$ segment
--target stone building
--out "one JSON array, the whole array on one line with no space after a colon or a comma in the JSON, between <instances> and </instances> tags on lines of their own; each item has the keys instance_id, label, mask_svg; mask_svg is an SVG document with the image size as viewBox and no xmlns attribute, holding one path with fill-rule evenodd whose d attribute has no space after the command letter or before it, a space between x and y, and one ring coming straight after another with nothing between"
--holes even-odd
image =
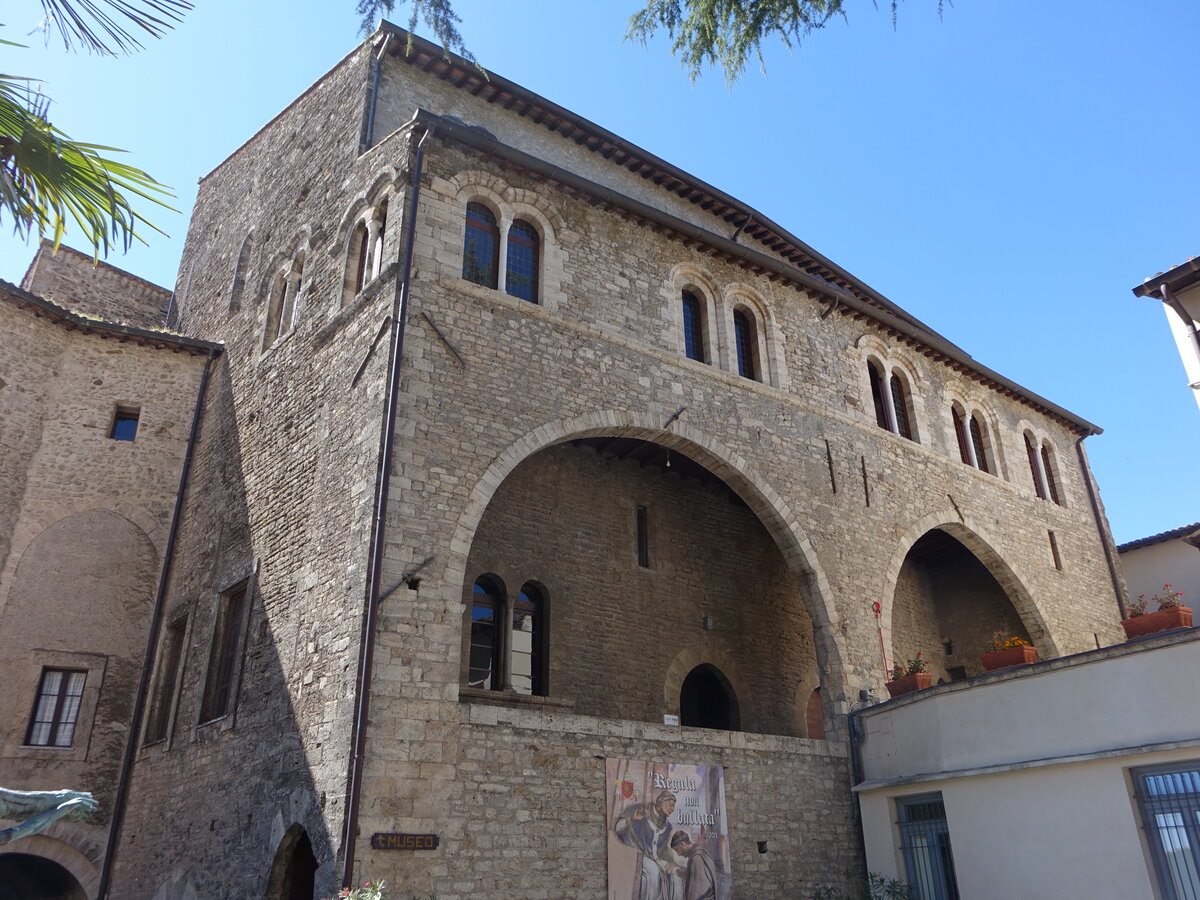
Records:
<instances>
[{"instance_id":1,"label":"stone building","mask_svg":"<svg viewBox=\"0 0 1200 900\"><path fill-rule=\"evenodd\" d=\"M1097 427L992 371L759 212L596 125L517 85L385 24L201 182L177 287L171 328L225 346L204 399L167 580L117 852L103 886L111 897L326 896L347 878L385 878L399 896L563 898L604 895L606 758L723 766L737 896L806 897L860 858L846 712L880 697L887 663L924 653L941 682L979 675L978 652L996 629L1027 637L1046 659L1118 641L1123 584L1082 443ZM435 835L422 849L392 850L373 835Z\"/></svg>"},{"instance_id":2,"label":"stone building","mask_svg":"<svg viewBox=\"0 0 1200 900\"><path fill-rule=\"evenodd\" d=\"M206 362L220 347L162 330L171 293L64 247L56 254L44 243L20 288L0 282L0 656L6 689L0 695L0 786L29 790L68 788L94 792L102 810L85 823L58 822L45 833L0 847L0 896L41 896L32 886L60 891L46 896L94 897L99 884L133 708L183 464Z\"/></svg>"}]
</instances>

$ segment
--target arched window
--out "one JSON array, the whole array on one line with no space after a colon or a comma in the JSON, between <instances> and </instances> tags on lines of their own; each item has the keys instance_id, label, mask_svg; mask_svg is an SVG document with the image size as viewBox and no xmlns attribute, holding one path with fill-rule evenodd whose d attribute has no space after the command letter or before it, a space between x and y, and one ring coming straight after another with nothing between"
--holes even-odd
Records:
<instances>
[{"instance_id":1,"label":"arched window","mask_svg":"<svg viewBox=\"0 0 1200 900\"><path fill-rule=\"evenodd\" d=\"M251 233L244 241L236 264L229 305L229 311L239 310L244 292L246 279L250 268L254 245L254 237Z\"/></svg>"},{"instance_id":2,"label":"arched window","mask_svg":"<svg viewBox=\"0 0 1200 900\"><path fill-rule=\"evenodd\" d=\"M964 464L972 465L971 452L965 419L965 412L956 404L951 407L952 416L961 460Z\"/></svg>"},{"instance_id":3,"label":"arched window","mask_svg":"<svg viewBox=\"0 0 1200 900\"><path fill-rule=\"evenodd\" d=\"M495 216L487 206L477 202L467 204L462 277L466 280L491 288L496 288L499 253L499 232Z\"/></svg>"},{"instance_id":4,"label":"arched window","mask_svg":"<svg viewBox=\"0 0 1200 900\"><path fill-rule=\"evenodd\" d=\"M874 361L868 361L868 371L870 387L876 420L878 426L887 430L891 430L889 425L887 409L883 389L883 377L879 367Z\"/></svg>"},{"instance_id":5,"label":"arched window","mask_svg":"<svg viewBox=\"0 0 1200 900\"><path fill-rule=\"evenodd\" d=\"M737 700L728 679L715 667L709 664L701 664L692 670L683 681L680 697L680 720L682 725L687 726L735 731L740 729L740 717Z\"/></svg>"},{"instance_id":6,"label":"arched window","mask_svg":"<svg viewBox=\"0 0 1200 900\"><path fill-rule=\"evenodd\" d=\"M984 437L984 427L977 412L971 416L969 427L972 448L974 452L974 465L980 470L986 473L992 473L988 461Z\"/></svg>"},{"instance_id":7,"label":"arched window","mask_svg":"<svg viewBox=\"0 0 1200 900\"><path fill-rule=\"evenodd\" d=\"M531 302L537 302L539 258L540 254L540 241L538 233L530 223L522 220L515 220L509 230L508 235L506 261L506 293Z\"/></svg>"},{"instance_id":8,"label":"arched window","mask_svg":"<svg viewBox=\"0 0 1200 900\"><path fill-rule=\"evenodd\" d=\"M810 693L806 705L806 738L817 740L825 740L823 712L821 700L821 690L818 686Z\"/></svg>"},{"instance_id":9,"label":"arched window","mask_svg":"<svg viewBox=\"0 0 1200 900\"><path fill-rule=\"evenodd\" d=\"M353 229L347 248L347 266L344 284L342 306L348 305L361 292L367 281L369 249L369 237L366 223L360 220Z\"/></svg>"},{"instance_id":10,"label":"arched window","mask_svg":"<svg viewBox=\"0 0 1200 900\"><path fill-rule=\"evenodd\" d=\"M290 271L285 277L285 291L283 305L281 311L279 324L281 333L289 332L294 326L297 317L298 299L302 289L305 260L305 254L301 251L293 260Z\"/></svg>"},{"instance_id":11,"label":"arched window","mask_svg":"<svg viewBox=\"0 0 1200 900\"><path fill-rule=\"evenodd\" d=\"M910 414L908 391L900 375L893 373L890 379L890 391L893 402L893 408L895 420L895 433L909 440L914 440Z\"/></svg>"},{"instance_id":12,"label":"arched window","mask_svg":"<svg viewBox=\"0 0 1200 900\"><path fill-rule=\"evenodd\" d=\"M499 664L501 657L501 630L499 624L504 607L503 590L496 581L488 576L482 576L474 583L471 616L471 629L468 683L469 687L497 690L504 687Z\"/></svg>"},{"instance_id":13,"label":"arched window","mask_svg":"<svg viewBox=\"0 0 1200 900\"><path fill-rule=\"evenodd\" d=\"M264 334L263 349L266 350L276 342L282 333L282 315L287 286L286 270L280 270L273 279L270 287L266 326Z\"/></svg>"},{"instance_id":14,"label":"arched window","mask_svg":"<svg viewBox=\"0 0 1200 900\"><path fill-rule=\"evenodd\" d=\"M1035 490L1036 496L1041 499L1046 499L1046 493L1041 473L1041 466L1037 450L1031 436L1026 432L1024 439L1033 483Z\"/></svg>"},{"instance_id":15,"label":"arched window","mask_svg":"<svg viewBox=\"0 0 1200 900\"><path fill-rule=\"evenodd\" d=\"M704 345L705 335L703 306L701 300L691 291L684 290L681 295L682 309L682 319L685 354L688 358L702 362L707 362Z\"/></svg>"},{"instance_id":16,"label":"arched window","mask_svg":"<svg viewBox=\"0 0 1200 900\"><path fill-rule=\"evenodd\" d=\"M1052 450L1047 442L1043 442L1041 449L1041 459L1046 482L1046 486L1050 497L1055 504L1062 505L1055 476L1055 469L1052 457Z\"/></svg>"},{"instance_id":17,"label":"arched window","mask_svg":"<svg viewBox=\"0 0 1200 900\"><path fill-rule=\"evenodd\" d=\"M379 276L383 268L383 254L387 223L388 202L385 198L380 204L375 214L373 222L375 226L371 235L373 243L373 251L371 255L370 278L373 279Z\"/></svg>"},{"instance_id":18,"label":"arched window","mask_svg":"<svg viewBox=\"0 0 1200 900\"><path fill-rule=\"evenodd\" d=\"M757 336L753 318L744 309L735 309L733 315L734 332L737 360L738 374L749 379L760 380L759 369L757 362Z\"/></svg>"},{"instance_id":19,"label":"arched window","mask_svg":"<svg viewBox=\"0 0 1200 900\"><path fill-rule=\"evenodd\" d=\"M962 462L989 474L994 474L995 467L985 422L978 412L967 413L956 402L951 408L958 445Z\"/></svg>"},{"instance_id":20,"label":"arched window","mask_svg":"<svg viewBox=\"0 0 1200 900\"><path fill-rule=\"evenodd\" d=\"M530 695L545 695L545 655L544 601L541 593L533 583L526 583L513 607L510 671L510 683L515 692Z\"/></svg>"}]
</instances>

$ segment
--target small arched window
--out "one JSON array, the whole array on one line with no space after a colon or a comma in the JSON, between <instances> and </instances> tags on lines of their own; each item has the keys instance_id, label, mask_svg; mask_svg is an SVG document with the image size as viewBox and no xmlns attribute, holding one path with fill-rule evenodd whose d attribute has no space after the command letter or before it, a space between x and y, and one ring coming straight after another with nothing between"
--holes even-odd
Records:
<instances>
[{"instance_id":1,"label":"small arched window","mask_svg":"<svg viewBox=\"0 0 1200 900\"><path fill-rule=\"evenodd\" d=\"M383 268L384 243L386 234L388 207L388 202L385 198L380 204L375 214L374 223L377 227L374 231L373 238L374 246L371 255L370 278L374 279L379 276Z\"/></svg>"},{"instance_id":2,"label":"small arched window","mask_svg":"<svg viewBox=\"0 0 1200 900\"><path fill-rule=\"evenodd\" d=\"M738 374L744 377L754 380L760 380L757 358L757 335L753 318L744 309L734 309L733 318L735 343L737 360Z\"/></svg>"},{"instance_id":3,"label":"small arched window","mask_svg":"<svg viewBox=\"0 0 1200 900\"><path fill-rule=\"evenodd\" d=\"M495 580L488 576L481 576L474 584L472 598L468 685L475 688L498 690L504 686L499 667L501 640L501 630L499 625L504 607L503 590Z\"/></svg>"},{"instance_id":4,"label":"small arched window","mask_svg":"<svg viewBox=\"0 0 1200 900\"><path fill-rule=\"evenodd\" d=\"M531 302L537 302L540 243L539 234L531 224L522 220L515 220L509 230L508 235L506 261L506 293Z\"/></svg>"},{"instance_id":5,"label":"small arched window","mask_svg":"<svg viewBox=\"0 0 1200 900\"><path fill-rule=\"evenodd\" d=\"M1046 499L1046 494L1041 474L1041 466L1037 450L1033 440L1027 432L1024 438L1034 488L1037 497L1041 499Z\"/></svg>"},{"instance_id":6,"label":"small arched window","mask_svg":"<svg viewBox=\"0 0 1200 900\"><path fill-rule=\"evenodd\" d=\"M251 263L254 246L254 237L251 233L244 241L237 260L230 298L229 310L234 311L240 308L241 302L245 289L245 285Z\"/></svg>"},{"instance_id":7,"label":"small arched window","mask_svg":"<svg viewBox=\"0 0 1200 900\"><path fill-rule=\"evenodd\" d=\"M883 388L883 377L879 367L874 361L868 361L868 373L873 404L877 425L886 430L890 430L886 403Z\"/></svg>"},{"instance_id":8,"label":"small arched window","mask_svg":"<svg viewBox=\"0 0 1200 900\"><path fill-rule=\"evenodd\" d=\"M951 407L952 416L961 460L964 464L972 465L971 452L964 411L956 404Z\"/></svg>"},{"instance_id":9,"label":"small arched window","mask_svg":"<svg viewBox=\"0 0 1200 900\"><path fill-rule=\"evenodd\" d=\"M530 695L545 695L545 689L545 604L542 594L536 586L526 582L513 606L510 672L511 687L515 692Z\"/></svg>"},{"instance_id":10,"label":"small arched window","mask_svg":"<svg viewBox=\"0 0 1200 900\"><path fill-rule=\"evenodd\" d=\"M273 345L278 339L282 332L282 321L283 309L287 288L287 282L286 271L280 270L273 279L270 287L266 326L264 334L263 349L265 350Z\"/></svg>"},{"instance_id":11,"label":"small arched window","mask_svg":"<svg viewBox=\"0 0 1200 900\"><path fill-rule=\"evenodd\" d=\"M499 232L495 216L486 205L476 202L467 204L462 276L465 280L491 288L496 288L499 253Z\"/></svg>"},{"instance_id":12,"label":"small arched window","mask_svg":"<svg viewBox=\"0 0 1200 900\"><path fill-rule=\"evenodd\" d=\"M702 362L707 362L704 345L705 335L703 306L701 300L691 291L684 290L681 295L682 311L682 320L685 354L688 358Z\"/></svg>"},{"instance_id":13,"label":"small arched window","mask_svg":"<svg viewBox=\"0 0 1200 900\"><path fill-rule=\"evenodd\" d=\"M980 471L991 474L991 468L988 461L988 452L984 437L985 431L978 412L970 417L969 429L974 458L974 464Z\"/></svg>"},{"instance_id":14,"label":"small arched window","mask_svg":"<svg viewBox=\"0 0 1200 900\"><path fill-rule=\"evenodd\" d=\"M893 402L893 408L895 419L895 433L909 440L914 440L907 387L900 375L893 373L890 379L890 391Z\"/></svg>"},{"instance_id":15,"label":"small arched window","mask_svg":"<svg viewBox=\"0 0 1200 900\"><path fill-rule=\"evenodd\" d=\"M1047 490L1051 499L1055 504L1062 505L1055 475L1055 469L1052 451L1048 442L1043 442L1041 449L1041 455Z\"/></svg>"},{"instance_id":16,"label":"small arched window","mask_svg":"<svg viewBox=\"0 0 1200 900\"><path fill-rule=\"evenodd\" d=\"M366 223L360 220L353 229L347 249L347 265L343 295L343 307L360 294L367 281L369 248L369 237Z\"/></svg>"}]
</instances>

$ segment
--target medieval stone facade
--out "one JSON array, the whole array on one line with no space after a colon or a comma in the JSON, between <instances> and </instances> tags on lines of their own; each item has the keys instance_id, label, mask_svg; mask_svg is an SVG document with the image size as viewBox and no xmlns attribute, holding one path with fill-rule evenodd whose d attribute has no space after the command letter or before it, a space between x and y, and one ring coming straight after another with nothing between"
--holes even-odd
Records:
<instances>
[{"instance_id":1,"label":"medieval stone facade","mask_svg":"<svg viewBox=\"0 0 1200 900\"><path fill-rule=\"evenodd\" d=\"M978 649L998 628L1030 638L1045 659L1117 641L1120 575L1080 441L1099 429L986 368L756 211L535 94L463 63L386 25L202 181L178 283L172 328L225 346L204 401L174 555L110 895L124 897L325 896L346 876L384 878L401 897L600 897L605 890L606 757L724 765L735 884L740 897L807 897L859 858L845 712L883 694L885 663L923 652L944 681L979 675ZM373 833L437 834L437 850L373 850Z\"/></svg>"}]
</instances>

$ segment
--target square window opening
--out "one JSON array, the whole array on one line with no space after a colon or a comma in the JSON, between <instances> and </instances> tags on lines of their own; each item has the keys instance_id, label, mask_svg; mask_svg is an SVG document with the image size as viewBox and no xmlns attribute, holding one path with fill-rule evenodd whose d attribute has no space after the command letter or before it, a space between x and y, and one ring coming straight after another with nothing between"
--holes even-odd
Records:
<instances>
[{"instance_id":1,"label":"square window opening","mask_svg":"<svg viewBox=\"0 0 1200 900\"><path fill-rule=\"evenodd\" d=\"M131 442L135 440L138 428L140 416L140 408L128 406L117 406L113 419L109 435L111 439Z\"/></svg>"}]
</instances>

